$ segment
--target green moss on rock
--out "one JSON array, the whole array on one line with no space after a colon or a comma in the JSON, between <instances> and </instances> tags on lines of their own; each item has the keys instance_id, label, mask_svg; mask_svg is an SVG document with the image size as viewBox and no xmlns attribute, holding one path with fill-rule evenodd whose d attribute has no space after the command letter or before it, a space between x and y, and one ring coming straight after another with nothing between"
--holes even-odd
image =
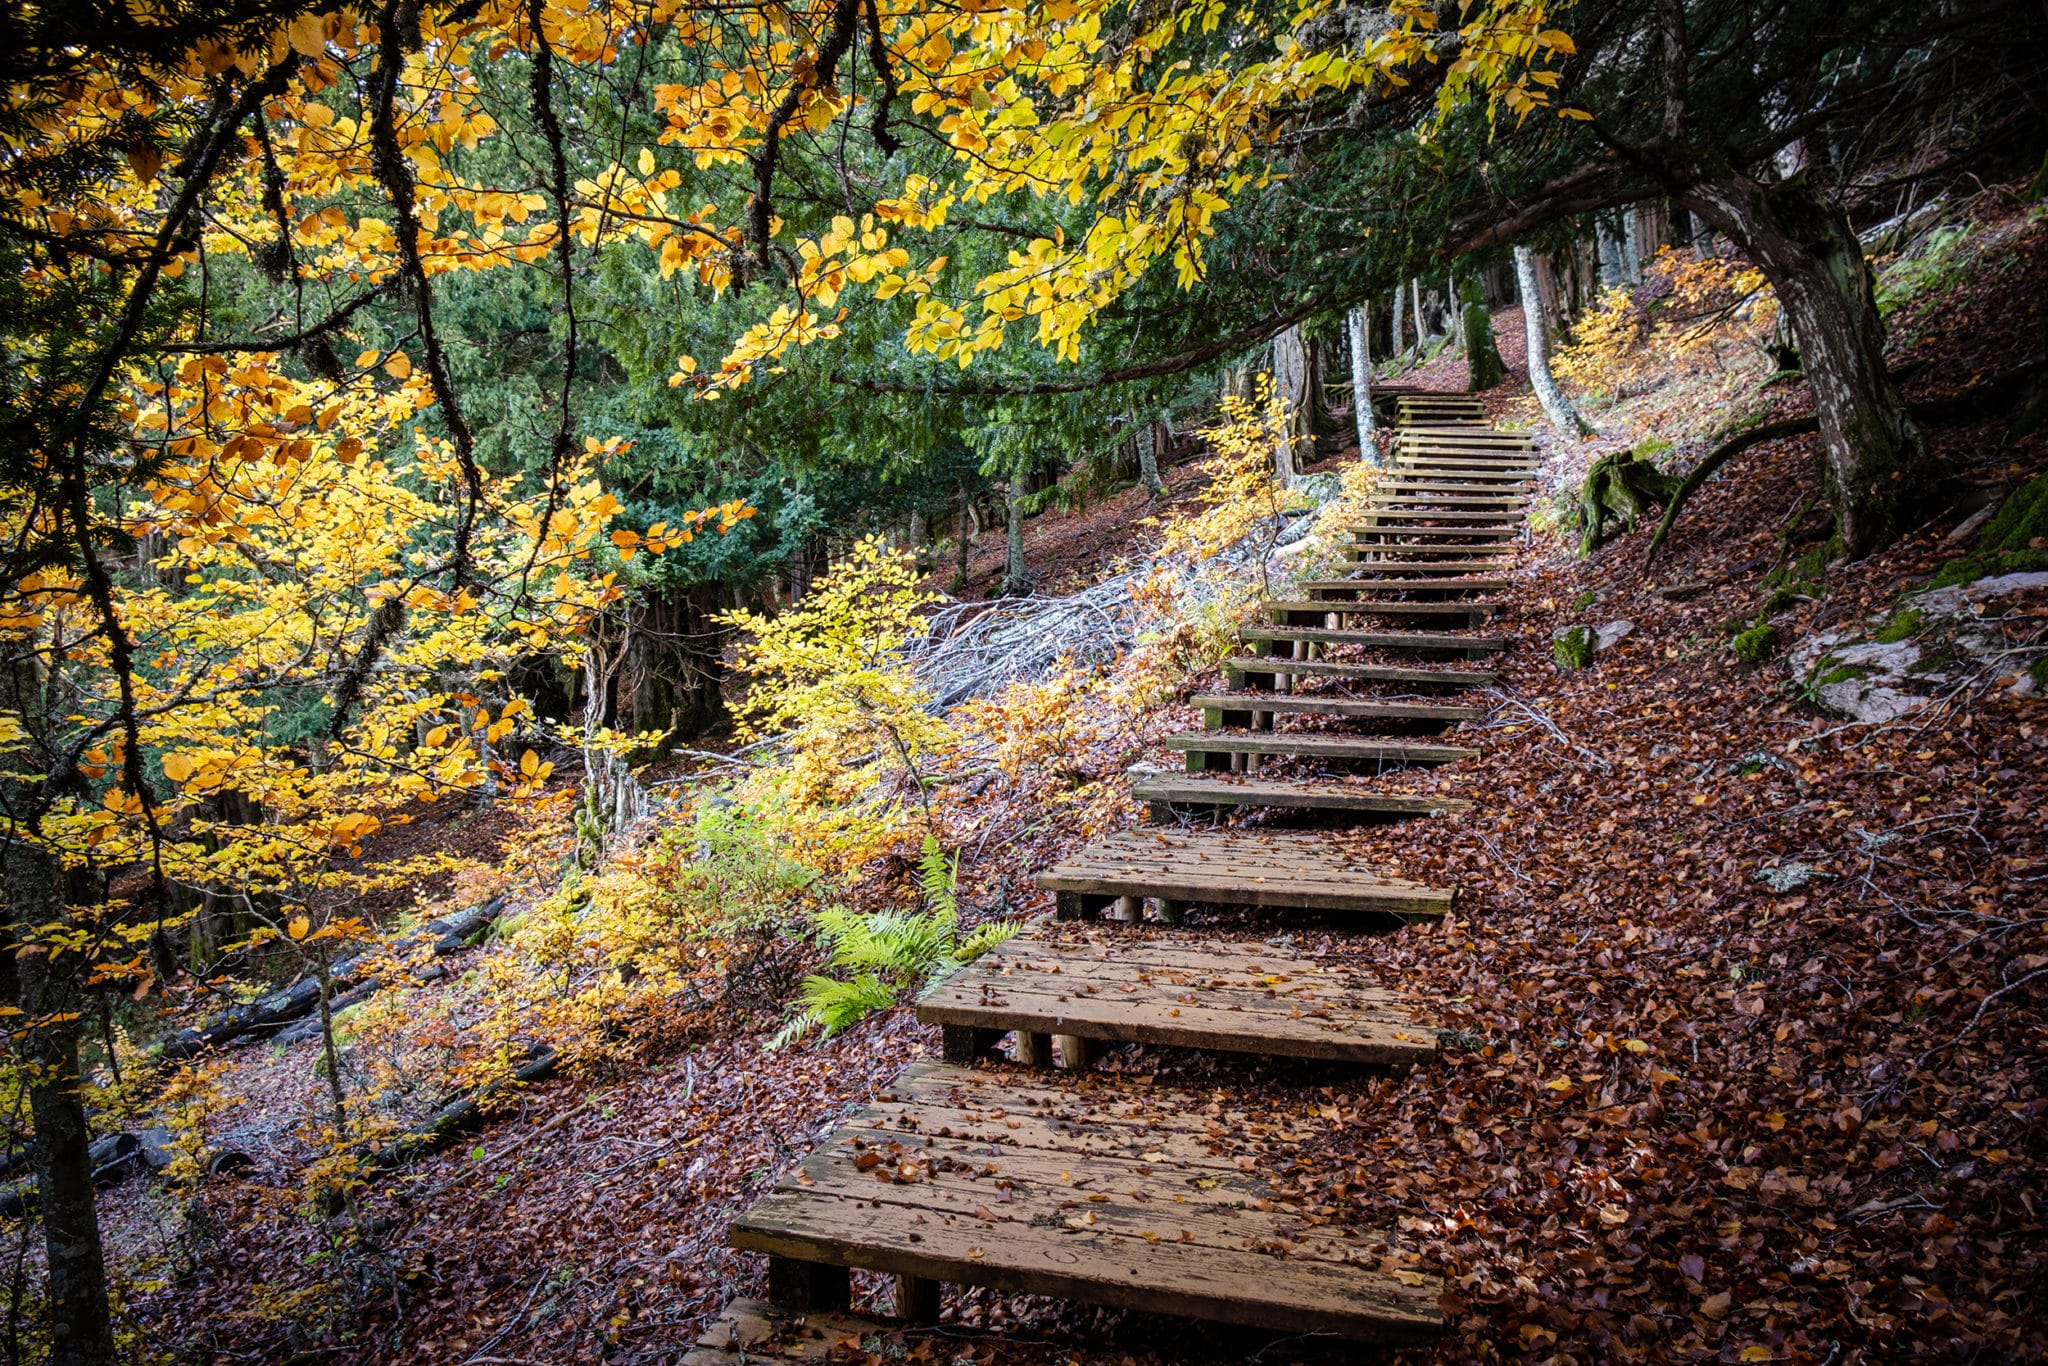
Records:
<instances>
[{"instance_id":1,"label":"green moss on rock","mask_svg":"<svg viewBox=\"0 0 2048 1366\"><path fill-rule=\"evenodd\" d=\"M1733 638L1732 647L1738 659L1751 666L1759 665L1768 660L1777 648L1778 638L1776 628L1766 622L1758 624L1738 634Z\"/></svg>"},{"instance_id":2,"label":"green moss on rock","mask_svg":"<svg viewBox=\"0 0 2048 1366\"><path fill-rule=\"evenodd\" d=\"M1553 645L1554 658L1559 667L1572 670L1582 670L1590 667L1594 659L1596 638L1594 632L1588 626L1578 625L1565 630L1555 637Z\"/></svg>"},{"instance_id":3,"label":"green moss on rock","mask_svg":"<svg viewBox=\"0 0 2048 1366\"><path fill-rule=\"evenodd\" d=\"M2021 485L2008 498L1982 532L1976 549L1944 565L1931 582L1938 587L1961 585L1989 576L2048 570L2048 472Z\"/></svg>"}]
</instances>

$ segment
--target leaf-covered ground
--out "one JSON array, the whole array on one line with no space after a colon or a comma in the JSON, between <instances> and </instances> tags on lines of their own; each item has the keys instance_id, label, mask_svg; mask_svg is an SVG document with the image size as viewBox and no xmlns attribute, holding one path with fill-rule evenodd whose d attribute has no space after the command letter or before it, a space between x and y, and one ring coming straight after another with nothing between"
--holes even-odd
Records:
<instances>
[{"instance_id":1,"label":"leaf-covered ground","mask_svg":"<svg viewBox=\"0 0 2048 1366\"><path fill-rule=\"evenodd\" d=\"M1695 500L1664 563L1644 574L1642 529L1582 562L1540 538L1517 574L1505 627L1515 638L1491 719L1455 733L1484 756L1419 781L1476 800L1468 818L1331 831L1404 875L1457 888L1459 908L1445 923L1367 938L1318 922L1260 923L1369 962L1432 1005L1450 1040L1439 1065L1404 1078L1137 1049L1112 1052L1104 1067L1209 1092L1243 1116L1244 1145L1308 1220L1382 1232L1448 1283L1445 1361L1512 1355L1561 1360L2018 1360L2044 1357L2044 1033L2048 1020L2048 705L2015 694L2011 668L1988 664L1934 706L1886 726L1852 726L1802 701L1779 664L1736 661L1728 624L1755 621L1771 565L1818 542L1820 528L1779 536L1818 478L1810 437L1753 450ZM367 1201L380 1253L329 1266L322 1226L284 1210L285 1154L216 1194L208 1222L182 1238L183 1278L134 1302L158 1343L191 1359L362 1362L673 1362L728 1297L762 1290L760 1262L724 1249L725 1224L843 1113L937 1043L900 1009L832 1043L761 1053L768 1021L706 1015L641 1067L613 1077L538 1086L468 1149L429 1160ZM953 1298L941 1330L877 1340L882 1356L972 1362L1355 1359L1350 1350L978 1292ZM1926 365L1909 392L1943 394L2027 356L2040 334L2048 244L2027 230L1937 304L1911 306L1896 324ZM1784 642L1884 610L1907 584L1960 552L1946 537L1971 504L1965 491L1899 545L1860 564L1833 566L1772 618ZM1102 817L1136 818L1113 798L1065 808L993 786L968 898L1038 906L1024 877ZM1659 429L1701 442L1721 418L1700 399L1726 377L1673 375L1660 391L1599 415L1613 443ZM2048 462L2041 436L2001 450L1991 421L1931 429L1963 485L1999 491ZM1635 629L1581 674L1551 663L1552 631L1624 620ZM166 1198L127 1187L111 1197L124 1246L153 1247ZM288 1075L266 1102L277 1116L310 1102L311 1051L236 1064ZM2048 621L2037 598L1998 628L2037 645ZM291 1298L317 1285L333 1300L331 1336L310 1298L294 1331ZM1130 532L1103 518L1096 554L1123 553ZM1527 422L1526 390L1508 390L1498 406ZM1577 449L1552 451L1554 472L1584 467ZM1801 411L1794 384L1772 392L1781 412ZM1166 710L1159 726L1199 725L1193 712Z\"/></svg>"}]
</instances>

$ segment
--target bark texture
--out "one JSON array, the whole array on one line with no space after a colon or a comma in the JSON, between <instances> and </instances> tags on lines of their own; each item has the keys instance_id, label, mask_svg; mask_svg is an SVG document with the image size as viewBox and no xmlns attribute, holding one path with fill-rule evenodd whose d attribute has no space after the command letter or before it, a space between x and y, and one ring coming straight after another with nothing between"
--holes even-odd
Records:
<instances>
[{"instance_id":1,"label":"bark texture","mask_svg":"<svg viewBox=\"0 0 2048 1366\"><path fill-rule=\"evenodd\" d=\"M1284 482L1290 482L1315 457L1315 423L1318 404L1312 359L1300 327L1287 328L1274 339L1273 358L1275 392L1287 402L1287 432L1275 448L1275 473Z\"/></svg>"},{"instance_id":2,"label":"bark texture","mask_svg":"<svg viewBox=\"0 0 2048 1366\"><path fill-rule=\"evenodd\" d=\"M1376 423L1372 402L1370 342L1371 322L1369 304L1360 304L1351 309L1347 315L1354 416L1361 455L1377 464L1379 457L1375 439Z\"/></svg>"},{"instance_id":3,"label":"bark texture","mask_svg":"<svg viewBox=\"0 0 2048 1366\"><path fill-rule=\"evenodd\" d=\"M1553 429L1560 437L1575 438L1590 434L1592 429L1558 387L1550 367L1550 323L1534 251L1518 245L1514 250L1515 271L1524 311L1527 369L1532 388Z\"/></svg>"},{"instance_id":4,"label":"bark texture","mask_svg":"<svg viewBox=\"0 0 2048 1366\"><path fill-rule=\"evenodd\" d=\"M1506 369L1493 335L1491 315L1483 301L1482 285L1475 279L1466 282L1464 289L1463 327L1469 371L1469 390L1476 393L1494 388L1505 379Z\"/></svg>"},{"instance_id":5,"label":"bark texture","mask_svg":"<svg viewBox=\"0 0 2048 1366\"><path fill-rule=\"evenodd\" d=\"M1850 555L1860 557L1910 528L1917 508L1937 483L1933 454L1890 379L1884 359L1884 333L1865 259L1846 214L1800 179L1767 185L1727 169L1702 175L1685 187L1682 199L1693 212L1739 245L1768 278L1788 318L1812 392L1842 541Z\"/></svg>"}]
</instances>

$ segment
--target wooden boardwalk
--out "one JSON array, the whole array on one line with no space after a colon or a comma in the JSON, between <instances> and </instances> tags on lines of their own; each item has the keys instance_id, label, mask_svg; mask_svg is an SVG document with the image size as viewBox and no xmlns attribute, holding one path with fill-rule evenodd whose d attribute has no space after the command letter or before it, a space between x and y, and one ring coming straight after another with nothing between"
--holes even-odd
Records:
<instances>
[{"instance_id":1,"label":"wooden boardwalk","mask_svg":"<svg viewBox=\"0 0 2048 1366\"><path fill-rule=\"evenodd\" d=\"M769 1254L769 1303L735 1301L685 1360L702 1366L746 1360L817 1360L874 1321L845 1315L849 1266L895 1274L898 1318L934 1321L942 1283L997 1287L1298 1333L1323 1332L1395 1344L1425 1340L1441 1326L1439 1281L1412 1270L1390 1275L1362 1235L1308 1228L1246 1160L1245 1137L1197 1098L1085 1071L1105 1045L1167 1046L1393 1068L1428 1065L1437 1049L1430 1004L1355 969L1270 941L1201 932L1207 909L1314 915L1366 931L1444 915L1455 891L1390 875L1327 831L1226 825L1226 815L1251 810L1382 821L1458 817L1472 802L1438 791L1382 785L1393 771L1457 764L1478 754L1452 728L1483 718L1495 673L1479 662L1512 647L1502 602L1539 460L1528 437L1492 430L1477 396L1402 389L1378 395L1400 423L1374 493L1337 548L1351 572L1266 601L1240 634L1244 652L1224 661L1225 688L1193 697L1203 728L1166 737L1189 771L1134 773L1132 796L1148 806L1151 824L1100 838L1035 874L1058 912L927 990L918 1017L941 1028L946 1062L915 1064L732 1226L733 1246Z\"/></svg>"}]
</instances>

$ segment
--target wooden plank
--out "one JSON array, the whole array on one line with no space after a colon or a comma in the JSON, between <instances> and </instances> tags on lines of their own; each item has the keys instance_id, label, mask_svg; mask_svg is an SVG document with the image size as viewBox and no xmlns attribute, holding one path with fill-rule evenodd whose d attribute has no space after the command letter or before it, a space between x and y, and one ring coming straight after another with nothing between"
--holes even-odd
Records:
<instances>
[{"instance_id":1,"label":"wooden plank","mask_svg":"<svg viewBox=\"0 0 2048 1366\"><path fill-rule=\"evenodd\" d=\"M1452 892L1374 873L1369 867L1333 848L1327 836L1313 836L1305 843L1287 838L1294 832L1267 831L1250 847L1227 831L1170 831L1151 829L1108 836L1036 876L1040 889L1091 894L1156 896L1193 903L1440 916L1450 907Z\"/></svg>"},{"instance_id":2,"label":"wooden plank","mask_svg":"<svg viewBox=\"0 0 2048 1366\"><path fill-rule=\"evenodd\" d=\"M1390 617L1463 618L1468 625L1476 626L1505 605L1499 601L1453 599L1436 601L1396 602L1308 600L1268 601L1261 604L1262 610L1279 624L1288 624L1291 616L1304 614L1318 616L1367 616Z\"/></svg>"},{"instance_id":3,"label":"wooden plank","mask_svg":"<svg viewBox=\"0 0 2048 1366\"><path fill-rule=\"evenodd\" d=\"M1270 950L1255 965L1239 959L1228 948L1205 944L1179 962L1146 959L1122 944L1040 942L1034 929L929 987L916 1006L920 1022L981 1028L1072 1033L1088 1039L1406 1067L1429 1061L1437 1050L1434 1030L1415 1020L1416 1003L1349 974L1323 974L1306 958L1275 971Z\"/></svg>"},{"instance_id":4,"label":"wooden plank","mask_svg":"<svg viewBox=\"0 0 2048 1366\"><path fill-rule=\"evenodd\" d=\"M1363 682L1382 682L1424 687L1465 687L1490 685L1498 680L1498 674L1490 670L1408 667L1323 661L1302 661L1240 656L1224 660L1224 668L1234 687L1240 686L1243 678L1277 675L1331 677Z\"/></svg>"},{"instance_id":5,"label":"wooden plank","mask_svg":"<svg viewBox=\"0 0 2048 1366\"><path fill-rule=\"evenodd\" d=\"M1327 644L1353 644L1392 650L1417 650L1438 649L1474 652L1497 652L1507 648L1507 638L1496 636L1466 636L1443 632L1384 632L1247 625L1239 630L1243 640L1294 641Z\"/></svg>"},{"instance_id":6,"label":"wooden plank","mask_svg":"<svg viewBox=\"0 0 2048 1366\"><path fill-rule=\"evenodd\" d=\"M1205 731L1178 733L1166 737L1165 744L1170 749L1189 753L1279 755L1414 765L1458 762L1478 757L1478 750L1455 746L1403 742L1314 732L1244 731Z\"/></svg>"},{"instance_id":7,"label":"wooden plank","mask_svg":"<svg viewBox=\"0 0 2048 1366\"><path fill-rule=\"evenodd\" d=\"M1448 704L1400 702L1308 694L1278 695L1252 692L1200 693L1190 699L1192 705L1206 710L1241 711L1257 710L1274 713L1326 715L1367 720L1416 720L1448 723L1484 719L1486 708Z\"/></svg>"},{"instance_id":8,"label":"wooden plank","mask_svg":"<svg viewBox=\"0 0 2048 1366\"><path fill-rule=\"evenodd\" d=\"M1362 784L1329 779L1275 779L1252 774L1152 774L1133 780L1133 797L1137 800L1174 807L1226 806L1329 811L1412 817L1452 814L1468 809L1471 803L1461 799L1371 792Z\"/></svg>"},{"instance_id":9,"label":"wooden plank","mask_svg":"<svg viewBox=\"0 0 2048 1366\"><path fill-rule=\"evenodd\" d=\"M1354 539L1369 534L1385 537L1417 537L1434 538L1457 537L1475 540L1494 541L1511 540L1521 535L1521 528L1515 525L1495 526L1424 526L1391 525L1380 528L1351 528Z\"/></svg>"},{"instance_id":10,"label":"wooden plank","mask_svg":"<svg viewBox=\"0 0 2048 1366\"><path fill-rule=\"evenodd\" d=\"M1362 514L1368 521L1347 524L1342 528L1348 532L1372 532L1382 535L1391 524L1406 530L1406 524L1414 522L1456 522L1462 524L1456 529L1493 530L1492 524L1518 525L1527 519L1525 512L1519 509L1507 510L1468 507L1422 506L1380 503L1367 505Z\"/></svg>"},{"instance_id":11,"label":"wooden plank","mask_svg":"<svg viewBox=\"0 0 2048 1366\"><path fill-rule=\"evenodd\" d=\"M1311 593L1420 591L1425 592L1468 592L1501 590L1509 586L1510 581L1502 577L1443 577L1439 578L1411 578L1302 580L1297 583L1298 588Z\"/></svg>"},{"instance_id":12,"label":"wooden plank","mask_svg":"<svg viewBox=\"0 0 2048 1366\"><path fill-rule=\"evenodd\" d=\"M1287 1254L1283 1245L1301 1246L1278 1227L1246 1221L1240 1248L1215 1247L1186 1226L1202 1221L1161 1216L1186 1213L1167 1195L1150 1209L1134 1200L1103 1205L1044 1200L1056 1222L1047 1228L985 1203L996 1198L993 1180L980 1201L957 1208L904 1200L893 1187L849 1180L843 1192L780 1188L732 1223L731 1243L741 1249L1106 1305L1296 1332L1322 1332L1391 1343L1425 1342L1442 1327L1435 1282L1412 1288L1371 1266ZM1066 1202L1080 1206L1069 1224L1057 1217ZM997 1216L984 1222L981 1208Z\"/></svg>"}]
</instances>

